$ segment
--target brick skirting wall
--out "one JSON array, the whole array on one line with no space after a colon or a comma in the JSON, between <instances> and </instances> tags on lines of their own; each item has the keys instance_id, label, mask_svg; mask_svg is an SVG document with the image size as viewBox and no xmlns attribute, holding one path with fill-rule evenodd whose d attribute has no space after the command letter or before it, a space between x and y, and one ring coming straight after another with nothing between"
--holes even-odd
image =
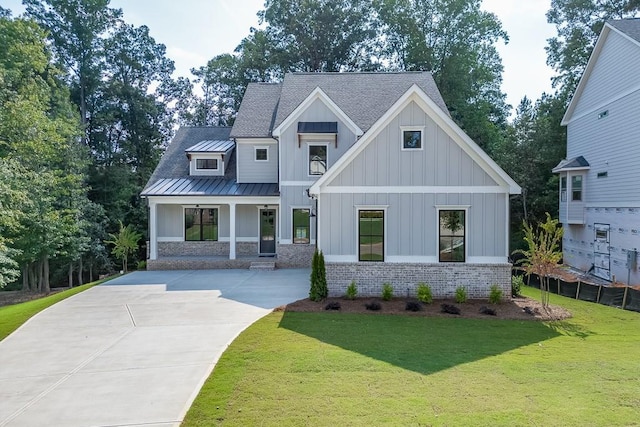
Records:
<instances>
[{"instance_id":1,"label":"brick skirting wall","mask_svg":"<svg viewBox=\"0 0 640 427\"><path fill-rule=\"evenodd\" d=\"M208 241L182 241L180 242L158 242L158 257L195 256L229 256L230 242ZM236 242L236 255L245 255L258 256L258 242Z\"/></svg>"},{"instance_id":2,"label":"brick skirting wall","mask_svg":"<svg viewBox=\"0 0 640 427\"><path fill-rule=\"evenodd\" d=\"M329 291L329 296L343 296L352 280L356 282L359 296L381 296L383 283L390 283L394 289L394 295L400 297L415 296L418 283L423 282L430 286L434 297L439 298L449 298L454 296L456 287L465 286L469 298L488 298L490 291L490 286L496 284L502 289L504 298L509 298L511 294L511 264L472 264L456 263L436 264L368 262L364 263L326 263L326 272Z\"/></svg>"},{"instance_id":3,"label":"brick skirting wall","mask_svg":"<svg viewBox=\"0 0 640 427\"><path fill-rule=\"evenodd\" d=\"M277 244L277 258L276 263L278 268L310 268L315 246L313 245L287 244L288 245Z\"/></svg>"}]
</instances>

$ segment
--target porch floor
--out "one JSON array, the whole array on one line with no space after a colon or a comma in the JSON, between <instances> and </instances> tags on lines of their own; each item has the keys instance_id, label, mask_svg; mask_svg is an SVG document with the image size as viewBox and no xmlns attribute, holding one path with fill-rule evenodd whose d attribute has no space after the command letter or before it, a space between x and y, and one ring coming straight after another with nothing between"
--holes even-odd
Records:
<instances>
[{"instance_id":1,"label":"porch floor","mask_svg":"<svg viewBox=\"0 0 640 427\"><path fill-rule=\"evenodd\" d=\"M217 269L248 269L252 262L270 261L277 261L276 256L237 255L236 259L231 259L226 255L211 255L207 256L168 256L160 257L155 260L147 260L147 270L194 270Z\"/></svg>"}]
</instances>

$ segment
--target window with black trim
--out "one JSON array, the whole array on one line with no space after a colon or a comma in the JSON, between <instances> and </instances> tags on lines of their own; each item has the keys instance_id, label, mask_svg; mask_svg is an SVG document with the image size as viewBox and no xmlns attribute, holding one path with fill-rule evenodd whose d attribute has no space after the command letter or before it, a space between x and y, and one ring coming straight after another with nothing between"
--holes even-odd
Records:
<instances>
[{"instance_id":1,"label":"window with black trim","mask_svg":"<svg viewBox=\"0 0 640 427\"><path fill-rule=\"evenodd\" d=\"M293 244L310 244L310 209L293 209Z\"/></svg>"},{"instance_id":2,"label":"window with black trim","mask_svg":"<svg viewBox=\"0 0 640 427\"><path fill-rule=\"evenodd\" d=\"M360 210L359 215L358 239L359 243L359 261L384 261L384 210Z\"/></svg>"},{"instance_id":3,"label":"window with black trim","mask_svg":"<svg viewBox=\"0 0 640 427\"><path fill-rule=\"evenodd\" d=\"M403 130L402 134L403 138L403 149L422 149L422 130Z\"/></svg>"},{"instance_id":4,"label":"window with black trim","mask_svg":"<svg viewBox=\"0 0 640 427\"><path fill-rule=\"evenodd\" d=\"M465 262L465 210L439 210L439 262Z\"/></svg>"},{"instance_id":5,"label":"window with black trim","mask_svg":"<svg viewBox=\"0 0 640 427\"><path fill-rule=\"evenodd\" d=\"M560 194L560 198L561 202L566 202L567 200L567 178L568 177L565 176L561 177L560 188L561 192Z\"/></svg>"},{"instance_id":6,"label":"window with black trim","mask_svg":"<svg viewBox=\"0 0 640 427\"><path fill-rule=\"evenodd\" d=\"M266 148L256 148L255 151L255 160L258 161L267 161L268 159L268 149Z\"/></svg>"},{"instance_id":7,"label":"window with black trim","mask_svg":"<svg viewBox=\"0 0 640 427\"><path fill-rule=\"evenodd\" d=\"M185 208L185 241L218 241L218 208Z\"/></svg>"},{"instance_id":8,"label":"window with black trim","mask_svg":"<svg viewBox=\"0 0 640 427\"><path fill-rule=\"evenodd\" d=\"M326 172L327 168L327 145L309 145L309 175L322 175Z\"/></svg>"},{"instance_id":9,"label":"window with black trim","mask_svg":"<svg viewBox=\"0 0 640 427\"><path fill-rule=\"evenodd\" d=\"M571 183L572 201L581 201L582 199L582 175L575 175L571 177Z\"/></svg>"},{"instance_id":10,"label":"window with black trim","mask_svg":"<svg viewBox=\"0 0 640 427\"><path fill-rule=\"evenodd\" d=\"M196 159L196 169L209 170L217 170L218 168L218 159Z\"/></svg>"}]
</instances>

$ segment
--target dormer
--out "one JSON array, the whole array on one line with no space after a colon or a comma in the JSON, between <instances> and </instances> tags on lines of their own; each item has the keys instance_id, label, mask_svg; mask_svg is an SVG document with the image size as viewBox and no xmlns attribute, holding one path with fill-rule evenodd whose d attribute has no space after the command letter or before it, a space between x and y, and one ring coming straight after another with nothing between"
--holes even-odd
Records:
<instances>
[{"instance_id":1,"label":"dormer","mask_svg":"<svg viewBox=\"0 0 640 427\"><path fill-rule=\"evenodd\" d=\"M189 174L192 176L224 176L227 162L235 146L234 142L230 140L204 140L190 147L185 150L189 163Z\"/></svg>"}]
</instances>

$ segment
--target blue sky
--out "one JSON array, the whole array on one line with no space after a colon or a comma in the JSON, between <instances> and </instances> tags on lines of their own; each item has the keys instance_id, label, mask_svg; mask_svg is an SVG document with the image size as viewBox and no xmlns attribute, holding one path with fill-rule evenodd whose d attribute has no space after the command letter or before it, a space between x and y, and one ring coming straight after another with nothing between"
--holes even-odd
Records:
<instances>
[{"instance_id":1,"label":"blue sky","mask_svg":"<svg viewBox=\"0 0 640 427\"><path fill-rule=\"evenodd\" d=\"M175 61L177 75L190 76L189 69L203 65L215 55L231 52L248 33L250 27L259 25L256 14L263 6L264 0L111 0L111 6L123 9L125 21L137 26L146 24L155 40L166 45L168 56ZM504 64L503 84L502 89L507 95L507 101L515 108L525 95L534 100L544 92L552 92L550 78L554 72L546 65L545 40L555 35L554 27L546 23L545 13L550 8L550 0L483 0L483 8L496 14L501 21L510 38L509 44L497 46ZM1 0L2 6L10 8L16 15L23 11L20 0Z\"/></svg>"}]
</instances>

